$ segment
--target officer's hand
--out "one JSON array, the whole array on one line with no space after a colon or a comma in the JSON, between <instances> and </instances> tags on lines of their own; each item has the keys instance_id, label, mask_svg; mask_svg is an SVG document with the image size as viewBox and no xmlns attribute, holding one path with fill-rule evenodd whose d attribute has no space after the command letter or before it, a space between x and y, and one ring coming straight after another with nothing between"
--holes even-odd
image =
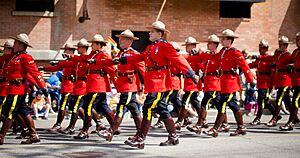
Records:
<instances>
[{"instance_id":1,"label":"officer's hand","mask_svg":"<svg viewBox=\"0 0 300 158\"><path fill-rule=\"evenodd\" d=\"M41 89L42 92L47 99L49 95L49 94L48 90L45 88Z\"/></svg>"},{"instance_id":2,"label":"officer's hand","mask_svg":"<svg viewBox=\"0 0 300 158\"><path fill-rule=\"evenodd\" d=\"M250 87L255 87L256 85L256 83L252 82L250 83Z\"/></svg>"},{"instance_id":3,"label":"officer's hand","mask_svg":"<svg viewBox=\"0 0 300 158\"><path fill-rule=\"evenodd\" d=\"M58 65L58 61L50 61L49 63L51 64L49 65L56 66Z\"/></svg>"},{"instance_id":4,"label":"officer's hand","mask_svg":"<svg viewBox=\"0 0 300 158\"><path fill-rule=\"evenodd\" d=\"M198 84L199 80L200 80L199 76L195 75L194 74L191 78L194 83L197 84Z\"/></svg>"},{"instance_id":5,"label":"officer's hand","mask_svg":"<svg viewBox=\"0 0 300 158\"><path fill-rule=\"evenodd\" d=\"M88 64L95 64L96 62L96 60L94 59L90 59L86 62L88 62Z\"/></svg>"},{"instance_id":6,"label":"officer's hand","mask_svg":"<svg viewBox=\"0 0 300 158\"><path fill-rule=\"evenodd\" d=\"M194 47L191 51L192 54L195 55L199 54L199 50L198 52Z\"/></svg>"},{"instance_id":7,"label":"officer's hand","mask_svg":"<svg viewBox=\"0 0 300 158\"><path fill-rule=\"evenodd\" d=\"M257 55L253 55L252 54L251 59L259 59L259 56Z\"/></svg>"},{"instance_id":8,"label":"officer's hand","mask_svg":"<svg viewBox=\"0 0 300 158\"><path fill-rule=\"evenodd\" d=\"M45 71L45 70L44 66L39 66L38 69L40 71Z\"/></svg>"},{"instance_id":9,"label":"officer's hand","mask_svg":"<svg viewBox=\"0 0 300 158\"><path fill-rule=\"evenodd\" d=\"M120 58L114 58L113 60L112 58L112 63L116 65L120 63Z\"/></svg>"},{"instance_id":10,"label":"officer's hand","mask_svg":"<svg viewBox=\"0 0 300 158\"><path fill-rule=\"evenodd\" d=\"M272 63L274 64L270 64L270 68L276 68L276 64Z\"/></svg>"},{"instance_id":11,"label":"officer's hand","mask_svg":"<svg viewBox=\"0 0 300 158\"><path fill-rule=\"evenodd\" d=\"M71 55L69 54L63 53L62 56L64 58L70 59L71 57Z\"/></svg>"}]
</instances>

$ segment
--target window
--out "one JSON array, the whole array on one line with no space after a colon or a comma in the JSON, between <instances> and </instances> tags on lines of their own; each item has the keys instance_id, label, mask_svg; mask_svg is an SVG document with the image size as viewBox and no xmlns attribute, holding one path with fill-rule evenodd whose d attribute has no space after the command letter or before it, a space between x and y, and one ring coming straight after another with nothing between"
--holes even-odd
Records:
<instances>
[{"instance_id":1,"label":"window","mask_svg":"<svg viewBox=\"0 0 300 158\"><path fill-rule=\"evenodd\" d=\"M46 12L44 11L54 12L54 4L55 6L54 0L16 0L16 11L21 11L38 12Z\"/></svg>"},{"instance_id":2,"label":"window","mask_svg":"<svg viewBox=\"0 0 300 158\"><path fill-rule=\"evenodd\" d=\"M251 18L251 7L253 3L249 2L242 2L224 1L220 1L220 17L225 18Z\"/></svg>"},{"instance_id":3,"label":"window","mask_svg":"<svg viewBox=\"0 0 300 158\"><path fill-rule=\"evenodd\" d=\"M134 33L135 37L137 37L140 39L135 41L134 41L132 45L132 49L133 48L139 52L143 52L150 43L151 45L151 41L149 39L149 32L137 31L131 31ZM121 34L122 31L112 31L112 37L118 44L118 38L114 35Z\"/></svg>"}]
</instances>

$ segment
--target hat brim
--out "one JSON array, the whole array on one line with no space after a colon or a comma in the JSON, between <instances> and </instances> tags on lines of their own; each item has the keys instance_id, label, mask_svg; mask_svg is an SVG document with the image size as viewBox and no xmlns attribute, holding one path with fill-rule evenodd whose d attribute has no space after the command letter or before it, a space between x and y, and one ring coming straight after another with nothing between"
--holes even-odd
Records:
<instances>
[{"instance_id":1,"label":"hat brim","mask_svg":"<svg viewBox=\"0 0 300 158\"><path fill-rule=\"evenodd\" d=\"M220 43L220 41L212 41L206 40L203 42L211 42L216 43Z\"/></svg>"},{"instance_id":2,"label":"hat brim","mask_svg":"<svg viewBox=\"0 0 300 158\"><path fill-rule=\"evenodd\" d=\"M86 45L72 45L76 47L78 47L75 49L79 49L77 48L80 47L90 47L90 45L84 46Z\"/></svg>"},{"instance_id":3,"label":"hat brim","mask_svg":"<svg viewBox=\"0 0 300 158\"><path fill-rule=\"evenodd\" d=\"M163 31L166 33L170 33L170 31L166 29L163 29L151 26L147 26L146 28L150 30L153 29L155 29Z\"/></svg>"},{"instance_id":4,"label":"hat brim","mask_svg":"<svg viewBox=\"0 0 300 158\"><path fill-rule=\"evenodd\" d=\"M192 45L196 45L201 43L198 42L194 42L196 43L185 43L180 46Z\"/></svg>"},{"instance_id":5,"label":"hat brim","mask_svg":"<svg viewBox=\"0 0 300 158\"><path fill-rule=\"evenodd\" d=\"M26 42L22 41L16 37L12 36L8 37L15 40L16 40L26 45L28 45L26 46L33 48L31 47L33 46L28 43L24 43Z\"/></svg>"},{"instance_id":6,"label":"hat brim","mask_svg":"<svg viewBox=\"0 0 300 158\"><path fill-rule=\"evenodd\" d=\"M226 37L239 38L238 36L228 36L221 35L217 36L220 37L223 38L221 37Z\"/></svg>"},{"instance_id":7,"label":"hat brim","mask_svg":"<svg viewBox=\"0 0 300 158\"><path fill-rule=\"evenodd\" d=\"M107 41L87 41L90 43L96 42L101 43L105 43L105 44L109 42Z\"/></svg>"},{"instance_id":8,"label":"hat brim","mask_svg":"<svg viewBox=\"0 0 300 158\"><path fill-rule=\"evenodd\" d=\"M294 42L282 42L284 44L292 44ZM278 41L280 42L282 41Z\"/></svg>"},{"instance_id":9,"label":"hat brim","mask_svg":"<svg viewBox=\"0 0 300 158\"><path fill-rule=\"evenodd\" d=\"M78 48L76 47L72 48L59 48L62 50L72 49L76 50Z\"/></svg>"},{"instance_id":10,"label":"hat brim","mask_svg":"<svg viewBox=\"0 0 300 158\"><path fill-rule=\"evenodd\" d=\"M129 38L135 40L139 40L139 38L138 37L134 37L126 35L120 35L122 34L118 35L114 35L119 38L122 37Z\"/></svg>"}]
</instances>

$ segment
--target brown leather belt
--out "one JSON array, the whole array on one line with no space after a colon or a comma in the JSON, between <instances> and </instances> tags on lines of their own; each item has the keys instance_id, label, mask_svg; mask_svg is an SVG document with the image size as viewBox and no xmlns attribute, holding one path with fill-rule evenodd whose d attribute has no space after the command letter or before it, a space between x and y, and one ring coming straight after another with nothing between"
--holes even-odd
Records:
<instances>
[{"instance_id":1,"label":"brown leather belt","mask_svg":"<svg viewBox=\"0 0 300 158\"><path fill-rule=\"evenodd\" d=\"M105 71L101 70L87 70L87 74L100 74L101 77L108 75L107 74Z\"/></svg>"},{"instance_id":2,"label":"brown leather belt","mask_svg":"<svg viewBox=\"0 0 300 158\"><path fill-rule=\"evenodd\" d=\"M17 78L12 81L8 81L10 85L14 85L19 86L23 83L25 83L25 79L21 78Z\"/></svg>"},{"instance_id":3,"label":"brown leather belt","mask_svg":"<svg viewBox=\"0 0 300 158\"><path fill-rule=\"evenodd\" d=\"M205 76L218 76L218 72L214 71L216 72L207 72L206 71Z\"/></svg>"},{"instance_id":4,"label":"brown leather belt","mask_svg":"<svg viewBox=\"0 0 300 158\"><path fill-rule=\"evenodd\" d=\"M146 69L144 70L149 71L154 71L166 69L169 69L169 66L157 66L155 67L146 67Z\"/></svg>"},{"instance_id":5,"label":"brown leather belt","mask_svg":"<svg viewBox=\"0 0 300 158\"><path fill-rule=\"evenodd\" d=\"M257 75L265 75L270 76L271 74L271 72L269 71L265 71L267 72L257 72Z\"/></svg>"},{"instance_id":6,"label":"brown leather belt","mask_svg":"<svg viewBox=\"0 0 300 158\"><path fill-rule=\"evenodd\" d=\"M115 73L118 75L116 76L122 76L122 77L126 76L130 76L136 74L136 71L132 72L125 72L123 73L119 72Z\"/></svg>"},{"instance_id":7,"label":"brown leather belt","mask_svg":"<svg viewBox=\"0 0 300 158\"><path fill-rule=\"evenodd\" d=\"M178 74L171 73L171 76L174 77L176 76L179 77L183 74L182 73L178 73Z\"/></svg>"},{"instance_id":8,"label":"brown leather belt","mask_svg":"<svg viewBox=\"0 0 300 158\"><path fill-rule=\"evenodd\" d=\"M81 80L86 81L88 79L85 77L77 77L76 80Z\"/></svg>"},{"instance_id":9,"label":"brown leather belt","mask_svg":"<svg viewBox=\"0 0 300 158\"><path fill-rule=\"evenodd\" d=\"M276 72L290 72L289 69L277 69Z\"/></svg>"},{"instance_id":10,"label":"brown leather belt","mask_svg":"<svg viewBox=\"0 0 300 158\"><path fill-rule=\"evenodd\" d=\"M75 76L62 76L62 80L73 80L71 81L75 80Z\"/></svg>"},{"instance_id":11,"label":"brown leather belt","mask_svg":"<svg viewBox=\"0 0 300 158\"><path fill-rule=\"evenodd\" d=\"M2 83L6 81L7 81L7 79L3 77L0 77L0 83Z\"/></svg>"}]
</instances>

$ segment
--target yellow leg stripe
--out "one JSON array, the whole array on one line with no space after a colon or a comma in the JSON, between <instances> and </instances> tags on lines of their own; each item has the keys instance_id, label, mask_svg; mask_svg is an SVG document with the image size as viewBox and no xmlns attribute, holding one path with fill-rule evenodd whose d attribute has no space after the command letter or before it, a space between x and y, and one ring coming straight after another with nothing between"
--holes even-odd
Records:
<instances>
[{"instance_id":1,"label":"yellow leg stripe","mask_svg":"<svg viewBox=\"0 0 300 158\"><path fill-rule=\"evenodd\" d=\"M269 97L270 89L268 88L267 90L266 99L270 98Z\"/></svg>"},{"instance_id":2,"label":"yellow leg stripe","mask_svg":"<svg viewBox=\"0 0 300 158\"><path fill-rule=\"evenodd\" d=\"M161 92L158 92L157 95L157 97L153 102L151 106L148 110L147 119L148 120L150 121L152 116L152 109L155 108L155 107L160 99L161 97Z\"/></svg>"},{"instance_id":3,"label":"yellow leg stripe","mask_svg":"<svg viewBox=\"0 0 300 158\"><path fill-rule=\"evenodd\" d=\"M125 105L128 105L130 103L132 96L132 92L128 92L128 95L127 100Z\"/></svg>"},{"instance_id":4,"label":"yellow leg stripe","mask_svg":"<svg viewBox=\"0 0 300 158\"><path fill-rule=\"evenodd\" d=\"M190 91L190 93L186 101L186 103L184 107L186 108L184 109L188 109L188 104L189 106L190 99L194 91Z\"/></svg>"},{"instance_id":5,"label":"yellow leg stripe","mask_svg":"<svg viewBox=\"0 0 300 158\"><path fill-rule=\"evenodd\" d=\"M216 91L214 91L212 98L209 99L206 104L206 111L208 108L208 106L212 99L214 99L216 96Z\"/></svg>"},{"instance_id":6,"label":"yellow leg stripe","mask_svg":"<svg viewBox=\"0 0 300 158\"><path fill-rule=\"evenodd\" d=\"M80 97L79 95L74 106L73 113L76 113L81 99L83 96L84 95L80 95Z\"/></svg>"},{"instance_id":7,"label":"yellow leg stripe","mask_svg":"<svg viewBox=\"0 0 300 158\"><path fill-rule=\"evenodd\" d=\"M3 108L3 104L4 105L6 101L6 97L4 97L2 104L0 106L0 116Z\"/></svg>"},{"instance_id":8,"label":"yellow leg stripe","mask_svg":"<svg viewBox=\"0 0 300 158\"><path fill-rule=\"evenodd\" d=\"M64 98L63 104L61 106L61 110L65 110L65 108L68 98L70 94L71 93L67 93Z\"/></svg>"},{"instance_id":9,"label":"yellow leg stripe","mask_svg":"<svg viewBox=\"0 0 300 158\"><path fill-rule=\"evenodd\" d=\"M12 106L9 112L9 114L8 118L11 119L12 119L12 114L14 110L17 103L18 97L18 95L15 95L14 98Z\"/></svg>"},{"instance_id":10,"label":"yellow leg stripe","mask_svg":"<svg viewBox=\"0 0 300 158\"><path fill-rule=\"evenodd\" d=\"M233 93L231 93L227 101L223 103L222 108L222 109L221 113L225 113L227 103L232 99L233 95Z\"/></svg>"},{"instance_id":11,"label":"yellow leg stripe","mask_svg":"<svg viewBox=\"0 0 300 158\"><path fill-rule=\"evenodd\" d=\"M168 94L166 98L166 103L170 102L169 101L169 98L170 96L173 92L173 90L171 90Z\"/></svg>"},{"instance_id":12,"label":"yellow leg stripe","mask_svg":"<svg viewBox=\"0 0 300 158\"><path fill-rule=\"evenodd\" d=\"M279 106L280 108L282 100L285 93L288 87L284 87L283 91L282 92L278 101L277 106Z\"/></svg>"},{"instance_id":13,"label":"yellow leg stripe","mask_svg":"<svg viewBox=\"0 0 300 158\"><path fill-rule=\"evenodd\" d=\"M120 105L119 113L118 116L121 117L123 116L124 106L125 105Z\"/></svg>"},{"instance_id":14,"label":"yellow leg stripe","mask_svg":"<svg viewBox=\"0 0 300 158\"><path fill-rule=\"evenodd\" d=\"M96 98L98 93L95 93L92 97L92 98L88 106L88 113L87 111L88 116L91 116L92 107L93 103L94 102Z\"/></svg>"},{"instance_id":15,"label":"yellow leg stripe","mask_svg":"<svg viewBox=\"0 0 300 158\"><path fill-rule=\"evenodd\" d=\"M297 109L299 106L298 104L300 96L300 93L298 93L298 95L295 100L295 105Z\"/></svg>"}]
</instances>

